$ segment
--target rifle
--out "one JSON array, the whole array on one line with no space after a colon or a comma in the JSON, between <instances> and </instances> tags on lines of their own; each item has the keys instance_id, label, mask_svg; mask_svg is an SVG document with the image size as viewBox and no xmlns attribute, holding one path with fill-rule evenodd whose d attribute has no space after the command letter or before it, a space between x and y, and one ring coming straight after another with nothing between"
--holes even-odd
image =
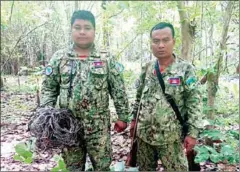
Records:
<instances>
[{"instance_id":1,"label":"rifle","mask_svg":"<svg viewBox=\"0 0 240 172\"><path fill-rule=\"evenodd\" d=\"M137 159L137 157L138 143L136 135L137 131L137 125L139 116L140 108L141 103L139 103L136 119L136 122L135 123L133 135L131 143L130 151L127 157L126 164L126 166L135 167L136 167Z\"/></svg>"},{"instance_id":2,"label":"rifle","mask_svg":"<svg viewBox=\"0 0 240 172\"><path fill-rule=\"evenodd\" d=\"M131 143L130 151L127 157L126 164L126 166L135 167L136 167L137 159L138 143L136 135L137 131L137 125L139 117L140 109L141 105L141 101L140 99L137 112L136 121L135 123L133 135ZM144 75L143 76L144 79L142 80L145 80L146 74L147 71L150 63L147 63L146 67L146 71ZM142 89L143 91L143 88Z\"/></svg>"}]
</instances>

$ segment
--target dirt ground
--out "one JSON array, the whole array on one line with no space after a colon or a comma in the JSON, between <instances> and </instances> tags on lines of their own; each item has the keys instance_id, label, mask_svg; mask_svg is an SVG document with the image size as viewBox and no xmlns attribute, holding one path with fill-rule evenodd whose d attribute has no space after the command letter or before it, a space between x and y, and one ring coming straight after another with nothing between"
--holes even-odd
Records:
<instances>
[{"instance_id":1,"label":"dirt ground","mask_svg":"<svg viewBox=\"0 0 240 172\"><path fill-rule=\"evenodd\" d=\"M54 149L53 152L49 151L41 151L37 152L32 164L25 164L14 160L13 157L15 153L14 147L17 143L22 142L28 141L31 137L29 132L27 132L27 125L33 110L37 107L37 98L35 93L18 93L11 90L11 87L18 87L17 77L11 77L6 79L5 88L1 92L1 171L49 171L57 164L52 157L56 154L60 155L61 151L62 150ZM129 137L129 126L125 131L121 133L116 133L113 129L114 123L112 123L112 129L111 133L112 137L113 160L113 164L118 161L125 161L130 148L131 141ZM20 77L20 84L24 84L28 82L28 77ZM113 116L116 115L114 107L112 102L110 102L111 112Z\"/></svg>"}]
</instances>

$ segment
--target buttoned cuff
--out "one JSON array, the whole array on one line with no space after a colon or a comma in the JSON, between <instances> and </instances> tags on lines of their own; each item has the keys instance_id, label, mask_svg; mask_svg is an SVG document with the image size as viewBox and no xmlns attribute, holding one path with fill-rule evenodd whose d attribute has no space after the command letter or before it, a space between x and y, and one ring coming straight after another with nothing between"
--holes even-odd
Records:
<instances>
[{"instance_id":1,"label":"buttoned cuff","mask_svg":"<svg viewBox=\"0 0 240 172\"><path fill-rule=\"evenodd\" d=\"M119 120L123 121L124 122L129 123L130 121L128 115L124 116L119 116Z\"/></svg>"},{"instance_id":2,"label":"buttoned cuff","mask_svg":"<svg viewBox=\"0 0 240 172\"><path fill-rule=\"evenodd\" d=\"M189 129L188 136L194 137L192 138L197 138L199 134L199 130L193 127L192 127Z\"/></svg>"}]
</instances>

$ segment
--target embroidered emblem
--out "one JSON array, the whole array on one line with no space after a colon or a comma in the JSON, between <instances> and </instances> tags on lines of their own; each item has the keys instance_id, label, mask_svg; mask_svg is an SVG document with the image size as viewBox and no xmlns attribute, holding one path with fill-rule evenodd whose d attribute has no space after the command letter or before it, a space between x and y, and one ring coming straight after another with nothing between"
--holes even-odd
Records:
<instances>
[{"instance_id":1,"label":"embroidered emblem","mask_svg":"<svg viewBox=\"0 0 240 172\"><path fill-rule=\"evenodd\" d=\"M116 70L121 73L122 71L123 73L124 68L125 67L121 64L117 62L116 61L115 66Z\"/></svg>"},{"instance_id":2,"label":"embroidered emblem","mask_svg":"<svg viewBox=\"0 0 240 172\"><path fill-rule=\"evenodd\" d=\"M140 87L140 80L138 78L135 82L135 87L136 89Z\"/></svg>"},{"instance_id":3,"label":"embroidered emblem","mask_svg":"<svg viewBox=\"0 0 240 172\"><path fill-rule=\"evenodd\" d=\"M51 66L47 66L45 69L45 75L50 76L53 72L53 68Z\"/></svg>"},{"instance_id":4,"label":"embroidered emblem","mask_svg":"<svg viewBox=\"0 0 240 172\"><path fill-rule=\"evenodd\" d=\"M94 67L97 68L102 68L104 66L104 62L102 61L94 61L93 64Z\"/></svg>"},{"instance_id":5,"label":"embroidered emblem","mask_svg":"<svg viewBox=\"0 0 240 172\"><path fill-rule=\"evenodd\" d=\"M194 77L190 77L186 82L187 85L190 85L196 82L198 80Z\"/></svg>"},{"instance_id":6,"label":"embroidered emblem","mask_svg":"<svg viewBox=\"0 0 240 172\"><path fill-rule=\"evenodd\" d=\"M169 78L169 84L171 85L175 85L179 86L181 84L180 77L171 77L173 78Z\"/></svg>"}]
</instances>

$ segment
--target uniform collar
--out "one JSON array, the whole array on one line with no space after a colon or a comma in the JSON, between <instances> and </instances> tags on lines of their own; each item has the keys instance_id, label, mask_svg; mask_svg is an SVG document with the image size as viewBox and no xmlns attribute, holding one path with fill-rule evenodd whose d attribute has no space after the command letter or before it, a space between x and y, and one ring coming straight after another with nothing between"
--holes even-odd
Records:
<instances>
[{"instance_id":1,"label":"uniform collar","mask_svg":"<svg viewBox=\"0 0 240 172\"><path fill-rule=\"evenodd\" d=\"M178 72L177 70L179 70L173 66L175 66L175 64L176 64L180 62L181 62L180 58L178 58L173 52L173 55L174 59L175 59L173 63L168 66L165 71L165 73L174 74Z\"/></svg>"},{"instance_id":2,"label":"uniform collar","mask_svg":"<svg viewBox=\"0 0 240 172\"><path fill-rule=\"evenodd\" d=\"M163 74L163 76L167 74L173 74L177 72L176 70L175 72L175 68L172 67L175 65L175 64L180 62L180 60L174 53L172 54L175 60L174 61L174 62L167 67L162 74ZM156 60L155 58L154 63L155 65L155 63L157 59L155 56ZM154 65L152 66L155 68Z\"/></svg>"},{"instance_id":3,"label":"uniform collar","mask_svg":"<svg viewBox=\"0 0 240 172\"><path fill-rule=\"evenodd\" d=\"M99 57L99 53L97 51L95 44L93 43L90 49L90 56L93 57ZM72 57L77 57L78 55L74 50L74 44L71 44L68 49L67 54Z\"/></svg>"}]
</instances>

